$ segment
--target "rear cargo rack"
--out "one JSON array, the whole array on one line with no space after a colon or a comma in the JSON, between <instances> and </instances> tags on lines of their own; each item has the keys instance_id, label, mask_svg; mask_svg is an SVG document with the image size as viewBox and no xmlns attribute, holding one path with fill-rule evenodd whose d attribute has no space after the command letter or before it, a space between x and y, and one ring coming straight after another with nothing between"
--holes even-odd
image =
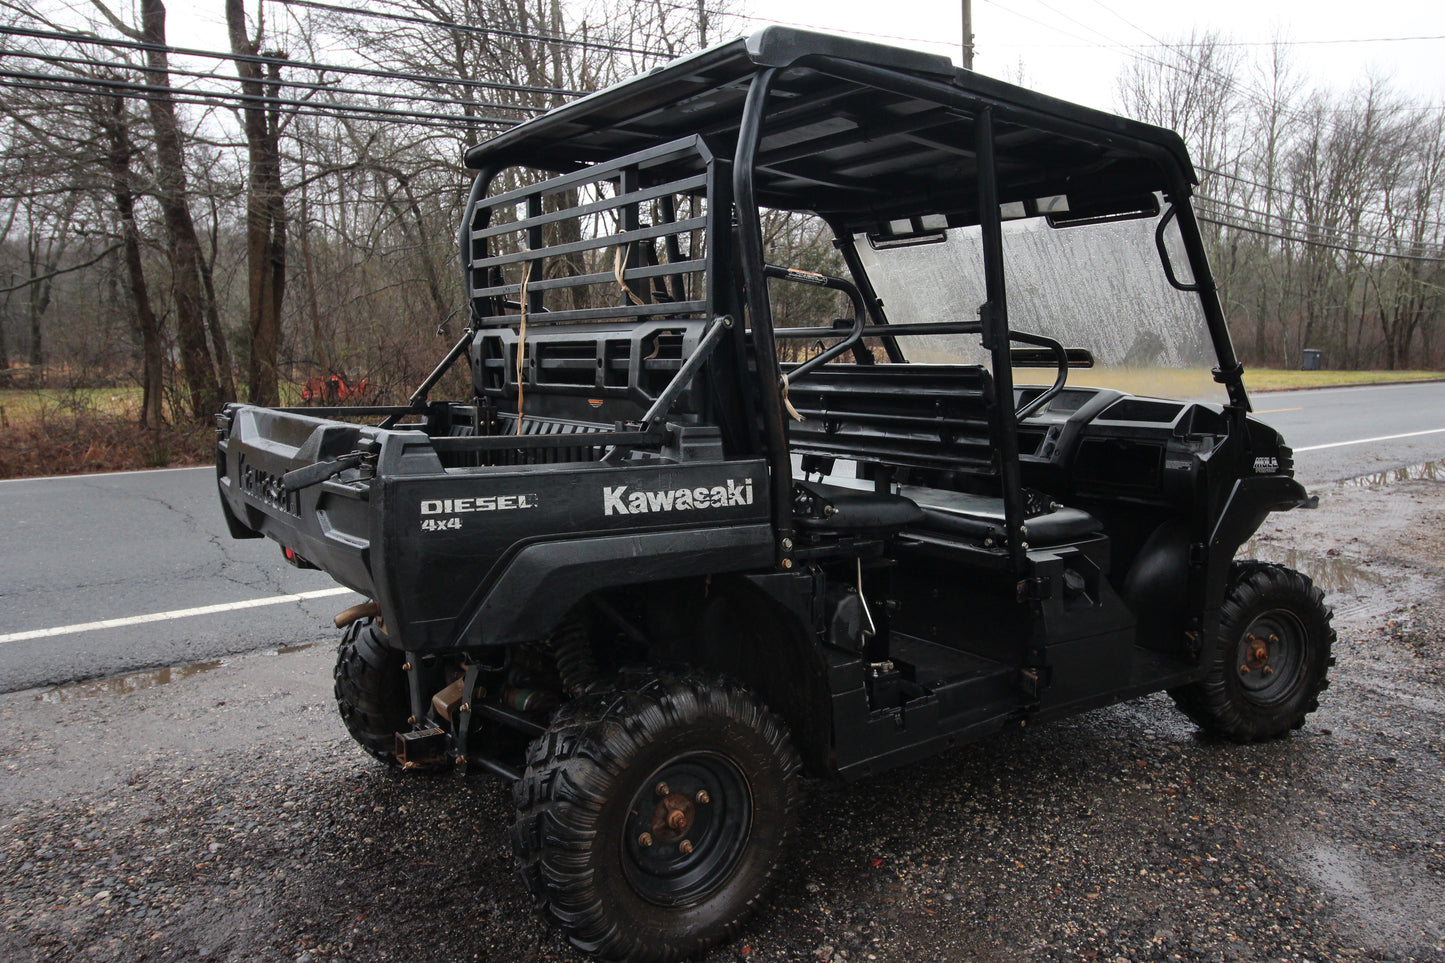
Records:
<instances>
[{"instance_id":1,"label":"rear cargo rack","mask_svg":"<svg viewBox=\"0 0 1445 963\"><path fill-rule=\"evenodd\" d=\"M714 236L714 171L712 156L700 137L692 136L489 197L482 194L490 177L483 173L472 196L461 236L474 327L516 326L525 300L527 324L546 325L626 319L711 317L713 312L712 265L706 239Z\"/></svg>"}]
</instances>

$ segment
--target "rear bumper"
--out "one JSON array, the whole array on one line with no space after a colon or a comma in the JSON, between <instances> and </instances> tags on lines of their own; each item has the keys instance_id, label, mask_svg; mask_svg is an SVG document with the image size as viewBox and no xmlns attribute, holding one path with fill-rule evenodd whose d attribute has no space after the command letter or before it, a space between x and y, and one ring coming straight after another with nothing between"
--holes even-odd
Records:
<instances>
[{"instance_id":1,"label":"rear bumper","mask_svg":"<svg viewBox=\"0 0 1445 963\"><path fill-rule=\"evenodd\" d=\"M370 549L376 538L369 507L374 479L362 478L360 470L345 471L335 478L295 492L286 492L280 480L287 472L352 452L364 435L374 437L393 433L297 413L240 405L229 405L218 418L216 461L218 488L226 521L234 538L269 537L334 577L337 581L370 598L378 596L370 566Z\"/></svg>"}]
</instances>

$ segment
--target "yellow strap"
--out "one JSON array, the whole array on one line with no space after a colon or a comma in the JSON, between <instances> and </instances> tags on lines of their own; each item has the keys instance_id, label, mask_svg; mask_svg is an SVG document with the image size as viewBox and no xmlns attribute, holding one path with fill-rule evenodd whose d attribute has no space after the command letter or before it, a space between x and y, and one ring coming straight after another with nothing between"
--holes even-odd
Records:
<instances>
[{"instance_id":1,"label":"yellow strap","mask_svg":"<svg viewBox=\"0 0 1445 963\"><path fill-rule=\"evenodd\" d=\"M624 292L634 305L641 305L645 303L628 285L625 279L625 266L630 242L617 246L614 261L614 276L620 290Z\"/></svg>"},{"instance_id":2,"label":"yellow strap","mask_svg":"<svg viewBox=\"0 0 1445 963\"><path fill-rule=\"evenodd\" d=\"M516 378L518 391L517 416L515 435L523 434L523 408L525 349L527 329L527 289L532 267L532 261L524 261L519 294L520 310L520 318L516 365Z\"/></svg>"},{"instance_id":3,"label":"yellow strap","mask_svg":"<svg viewBox=\"0 0 1445 963\"><path fill-rule=\"evenodd\" d=\"M789 399L789 381L788 376L785 372L782 376L782 398L784 406L789 415L796 421L802 422L806 419L798 412Z\"/></svg>"}]
</instances>

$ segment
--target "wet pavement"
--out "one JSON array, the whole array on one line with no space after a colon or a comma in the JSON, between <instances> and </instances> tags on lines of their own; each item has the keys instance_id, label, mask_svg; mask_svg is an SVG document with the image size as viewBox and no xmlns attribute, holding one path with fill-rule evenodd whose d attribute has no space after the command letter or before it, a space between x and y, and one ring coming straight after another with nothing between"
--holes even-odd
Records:
<instances>
[{"instance_id":1,"label":"wet pavement","mask_svg":"<svg viewBox=\"0 0 1445 963\"><path fill-rule=\"evenodd\" d=\"M1248 549L1257 557L1299 566L1330 591L1340 637L1332 685L1307 727L1276 743L1239 747L1200 736L1162 694L1050 725L1034 726L853 786L814 785L776 895L736 942L711 952L706 960L955 960L1445 961L1445 529L1445 477L1439 464L1319 488L1321 509L1271 517ZM381 768L348 741L332 704L328 645L262 653L0 697L0 960L566 960L581 959L534 918L510 867L508 791L485 774L418 777Z\"/></svg>"}]
</instances>

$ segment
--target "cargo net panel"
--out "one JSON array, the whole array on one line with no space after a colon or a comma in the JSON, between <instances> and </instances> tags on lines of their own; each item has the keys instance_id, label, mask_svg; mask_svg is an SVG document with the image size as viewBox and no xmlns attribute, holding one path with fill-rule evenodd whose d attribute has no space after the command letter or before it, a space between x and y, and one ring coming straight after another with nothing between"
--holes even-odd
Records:
<instances>
[{"instance_id":1,"label":"cargo net panel","mask_svg":"<svg viewBox=\"0 0 1445 963\"><path fill-rule=\"evenodd\" d=\"M475 324L481 327L510 326L539 325L581 322L709 318L707 235L710 175L709 157L697 138L689 138L477 200L468 217L467 277Z\"/></svg>"}]
</instances>

